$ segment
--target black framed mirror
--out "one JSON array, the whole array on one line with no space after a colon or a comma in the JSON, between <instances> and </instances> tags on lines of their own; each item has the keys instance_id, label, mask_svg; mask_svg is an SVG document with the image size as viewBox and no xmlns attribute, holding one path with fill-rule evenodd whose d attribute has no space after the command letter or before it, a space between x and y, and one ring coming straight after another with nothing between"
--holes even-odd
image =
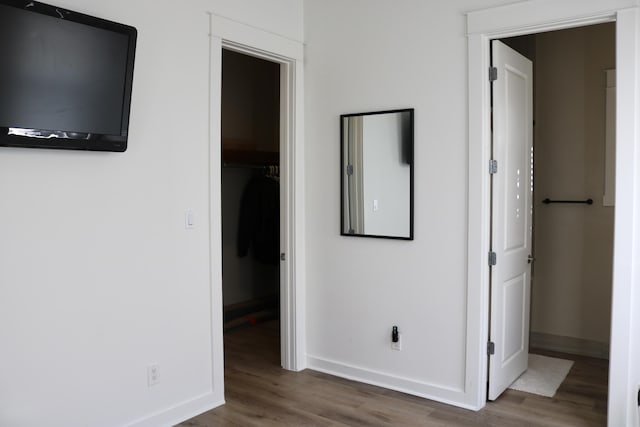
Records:
<instances>
[{"instance_id":1,"label":"black framed mirror","mask_svg":"<svg viewBox=\"0 0 640 427\"><path fill-rule=\"evenodd\" d=\"M340 115L341 141L341 235L413 240L413 219L414 193L413 164L414 142L414 109L402 109L383 111Z\"/></svg>"}]
</instances>

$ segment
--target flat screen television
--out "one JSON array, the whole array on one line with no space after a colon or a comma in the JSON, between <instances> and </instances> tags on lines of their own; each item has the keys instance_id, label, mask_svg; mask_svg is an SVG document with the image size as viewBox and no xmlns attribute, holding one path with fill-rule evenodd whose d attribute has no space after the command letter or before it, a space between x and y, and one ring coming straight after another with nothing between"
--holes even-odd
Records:
<instances>
[{"instance_id":1,"label":"flat screen television","mask_svg":"<svg viewBox=\"0 0 640 427\"><path fill-rule=\"evenodd\" d=\"M30 1L0 0L0 146L69 149L124 152L127 147L134 60L137 35L136 28L41 3Z\"/></svg>"}]
</instances>

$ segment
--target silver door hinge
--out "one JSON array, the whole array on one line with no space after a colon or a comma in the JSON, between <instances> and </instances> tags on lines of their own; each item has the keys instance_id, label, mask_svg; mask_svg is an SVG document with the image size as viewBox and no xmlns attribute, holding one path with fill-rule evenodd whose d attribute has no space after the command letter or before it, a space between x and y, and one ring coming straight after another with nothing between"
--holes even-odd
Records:
<instances>
[{"instance_id":1,"label":"silver door hinge","mask_svg":"<svg viewBox=\"0 0 640 427\"><path fill-rule=\"evenodd\" d=\"M491 251L490 251L488 255L488 260L489 266L495 266L497 263L497 255L495 252Z\"/></svg>"},{"instance_id":2,"label":"silver door hinge","mask_svg":"<svg viewBox=\"0 0 640 427\"><path fill-rule=\"evenodd\" d=\"M490 67L489 70L489 81L493 81L497 80L498 76L498 71L496 67Z\"/></svg>"},{"instance_id":3,"label":"silver door hinge","mask_svg":"<svg viewBox=\"0 0 640 427\"><path fill-rule=\"evenodd\" d=\"M349 164L346 169L347 176L349 176L353 175L353 165Z\"/></svg>"},{"instance_id":4,"label":"silver door hinge","mask_svg":"<svg viewBox=\"0 0 640 427\"><path fill-rule=\"evenodd\" d=\"M490 160L489 163L489 173L492 174L496 174L498 170L498 164L497 160Z\"/></svg>"},{"instance_id":5,"label":"silver door hinge","mask_svg":"<svg viewBox=\"0 0 640 427\"><path fill-rule=\"evenodd\" d=\"M495 346L494 342L490 341L489 341L487 345L487 353L488 355L492 355L495 354Z\"/></svg>"}]
</instances>

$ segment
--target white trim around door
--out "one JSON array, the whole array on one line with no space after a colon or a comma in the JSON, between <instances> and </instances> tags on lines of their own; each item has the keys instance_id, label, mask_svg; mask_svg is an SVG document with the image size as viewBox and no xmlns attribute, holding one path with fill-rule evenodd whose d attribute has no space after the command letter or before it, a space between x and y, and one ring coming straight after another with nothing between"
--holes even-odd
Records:
<instances>
[{"instance_id":1,"label":"white trim around door","mask_svg":"<svg viewBox=\"0 0 640 427\"><path fill-rule=\"evenodd\" d=\"M281 212L281 252L286 253L281 265L281 366L288 370L299 371L306 368L304 261L305 257L304 212L304 154L303 137L304 133L303 94L303 48L302 43L247 25L211 13L210 18L210 106L209 151L210 245L212 359L214 390L222 391L224 387L224 355L223 348L221 218L221 122L222 48L228 49L281 64L281 138L280 150Z\"/></svg>"},{"instance_id":2,"label":"white trim around door","mask_svg":"<svg viewBox=\"0 0 640 427\"><path fill-rule=\"evenodd\" d=\"M494 39L614 21L616 22L616 58L618 97L616 101L616 163L615 167L616 199L614 246L612 321L608 417L608 426L632 425L633 410L637 410L637 386L632 377L633 367L631 357L632 328L634 287L640 286L640 272L638 268L640 217L640 160L636 148L640 145L638 125L640 92L638 78L640 74L639 54L640 19L636 0L611 0L607 2L592 0L567 0L560 3L552 0L533 0L468 13L467 17L468 39L469 117L468 253L466 392L470 406L480 409L486 404L488 319L489 313L489 269L487 259L490 240L490 182L488 170L491 149L490 110L490 87L488 77L490 62L489 42Z\"/></svg>"}]
</instances>

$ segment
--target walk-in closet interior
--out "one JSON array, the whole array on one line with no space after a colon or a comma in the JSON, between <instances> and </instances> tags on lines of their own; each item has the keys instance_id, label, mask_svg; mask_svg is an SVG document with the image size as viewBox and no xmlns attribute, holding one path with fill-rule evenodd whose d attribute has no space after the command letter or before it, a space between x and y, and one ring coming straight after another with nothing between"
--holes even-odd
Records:
<instances>
[{"instance_id":1,"label":"walk-in closet interior","mask_svg":"<svg viewBox=\"0 0 640 427\"><path fill-rule=\"evenodd\" d=\"M280 198L279 194L280 96L280 65L271 62L230 50L224 49L223 53L221 138L222 142L222 226L224 329L226 333L269 321L274 322L279 316Z\"/></svg>"},{"instance_id":2,"label":"walk-in closet interior","mask_svg":"<svg viewBox=\"0 0 640 427\"><path fill-rule=\"evenodd\" d=\"M615 24L609 23L504 40L534 62L534 253L531 307L531 346L601 358L608 358L610 322L613 245L613 219L614 213L613 186L615 133L613 125L615 97Z\"/></svg>"}]
</instances>

